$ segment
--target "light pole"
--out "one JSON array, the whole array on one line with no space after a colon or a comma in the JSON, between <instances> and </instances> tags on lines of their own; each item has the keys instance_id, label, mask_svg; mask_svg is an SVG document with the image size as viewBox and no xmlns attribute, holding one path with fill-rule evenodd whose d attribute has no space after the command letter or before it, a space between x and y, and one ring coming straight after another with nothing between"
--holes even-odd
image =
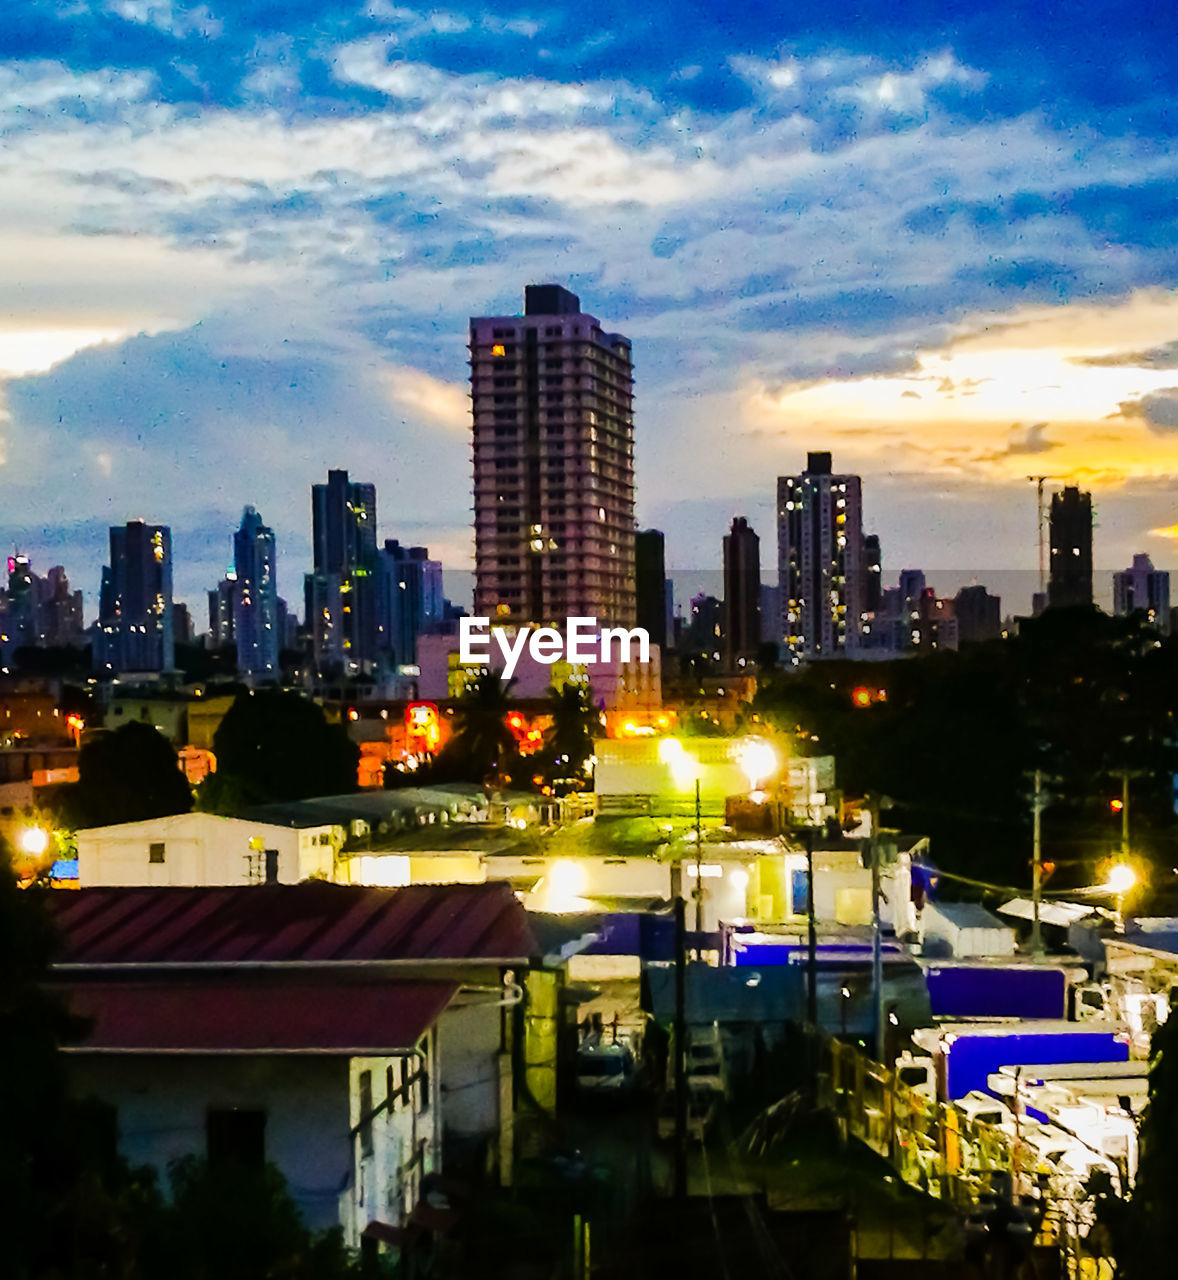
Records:
<instances>
[{"instance_id":1,"label":"light pole","mask_svg":"<svg viewBox=\"0 0 1178 1280\"><path fill-rule=\"evenodd\" d=\"M1042 791L1043 774L1041 768L1034 771L1033 820L1033 832L1032 923L1031 946L1033 958L1038 959L1043 955L1040 918L1040 911L1042 884L1041 816L1045 803Z\"/></svg>"}]
</instances>

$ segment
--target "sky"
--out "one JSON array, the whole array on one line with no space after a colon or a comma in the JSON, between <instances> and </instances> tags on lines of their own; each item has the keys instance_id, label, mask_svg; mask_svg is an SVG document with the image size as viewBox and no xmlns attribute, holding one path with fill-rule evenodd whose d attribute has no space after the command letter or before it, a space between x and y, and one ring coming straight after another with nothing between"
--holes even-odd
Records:
<instances>
[{"instance_id":1,"label":"sky","mask_svg":"<svg viewBox=\"0 0 1178 1280\"><path fill-rule=\"evenodd\" d=\"M310 486L334 466L377 485L379 535L426 545L454 571L472 565L467 317L518 313L525 283L557 280L580 294L583 308L634 342L638 523L664 529L673 573L718 567L722 534L739 513L760 533L767 578L775 566L774 477L801 471L807 450L831 450L836 469L864 476L866 524L882 538L885 578L921 566L939 586L1020 571L1031 586L1037 558L1034 473L1094 491L1096 565L1106 575L1143 550L1166 568L1178 562L1178 118L1172 105L1178 49L1168 4L856 3L835 6L647 1L414 8L384 1L190 4L156 0L8 0L0 43L0 540L32 555L37 571L63 562L93 614L109 525L140 517L172 526L177 596L195 607L224 571L243 505L255 504L279 538L279 590L296 605L310 557Z\"/></svg>"}]
</instances>

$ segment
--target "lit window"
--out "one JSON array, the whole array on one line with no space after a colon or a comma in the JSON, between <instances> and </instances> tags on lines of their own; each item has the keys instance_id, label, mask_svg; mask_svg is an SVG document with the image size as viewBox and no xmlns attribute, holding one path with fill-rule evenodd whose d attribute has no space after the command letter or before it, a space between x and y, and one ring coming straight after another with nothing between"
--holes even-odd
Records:
<instances>
[{"instance_id":1,"label":"lit window","mask_svg":"<svg viewBox=\"0 0 1178 1280\"><path fill-rule=\"evenodd\" d=\"M506 354L506 347L502 344L494 344L492 348L492 357L504 357Z\"/></svg>"}]
</instances>

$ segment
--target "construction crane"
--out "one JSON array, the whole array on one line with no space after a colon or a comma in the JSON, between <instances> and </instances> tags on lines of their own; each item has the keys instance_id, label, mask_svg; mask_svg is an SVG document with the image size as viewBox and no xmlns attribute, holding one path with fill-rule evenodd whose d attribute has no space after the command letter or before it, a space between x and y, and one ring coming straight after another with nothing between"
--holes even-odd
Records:
<instances>
[{"instance_id":1,"label":"construction crane","mask_svg":"<svg viewBox=\"0 0 1178 1280\"><path fill-rule=\"evenodd\" d=\"M1036 484L1037 500L1039 591L1041 596L1046 590L1044 483L1050 480L1061 480L1067 477L1055 475L1032 475L1026 477L1028 481Z\"/></svg>"}]
</instances>

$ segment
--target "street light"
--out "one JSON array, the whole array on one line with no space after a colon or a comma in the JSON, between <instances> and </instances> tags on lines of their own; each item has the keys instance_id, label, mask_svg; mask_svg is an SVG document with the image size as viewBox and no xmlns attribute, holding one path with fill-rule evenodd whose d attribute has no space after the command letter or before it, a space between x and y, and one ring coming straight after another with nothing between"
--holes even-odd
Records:
<instances>
[{"instance_id":1,"label":"street light","mask_svg":"<svg viewBox=\"0 0 1178 1280\"><path fill-rule=\"evenodd\" d=\"M773 775L778 767L778 757L775 748L763 739L751 738L744 741L739 747L737 758L741 768L745 774L751 790L757 790L759 783Z\"/></svg>"},{"instance_id":2,"label":"street light","mask_svg":"<svg viewBox=\"0 0 1178 1280\"><path fill-rule=\"evenodd\" d=\"M1109 868L1105 886L1110 892L1114 893L1120 897L1129 892L1137 885L1138 879L1137 874L1133 867L1126 863L1115 863Z\"/></svg>"},{"instance_id":3,"label":"street light","mask_svg":"<svg viewBox=\"0 0 1178 1280\"><path fill-rule=\"evenodd\" d=\"M18 835L18 843L22 852L31 857L39 857L45 854L49 846L50 840L49 832L39 826L30 826L21 829Z\"/></svg>"}]
</instances>

